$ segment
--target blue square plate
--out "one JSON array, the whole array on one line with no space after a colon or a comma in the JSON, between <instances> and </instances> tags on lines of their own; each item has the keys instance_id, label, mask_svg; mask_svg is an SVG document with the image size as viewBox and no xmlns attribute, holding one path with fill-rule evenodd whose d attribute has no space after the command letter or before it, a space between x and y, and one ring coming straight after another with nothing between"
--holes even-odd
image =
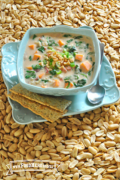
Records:
<instances>
[{"instance_id":1,"label":"blue square plate","mask_svg":"<svg viewBox=\"0 0 120 180\"><path fill-rule=\"evenodd\" d=\"M87 98L87 94L86 92L82 92L79 94L72 96L63 96L64 98L72 101L72 103L68 108L68 112L63 116L73 115L82 113L96 109L104 105L108 105L116 102L119 98L119 90L116 84L116 81L114 73L110 64L106 57L104 55L103 60L100 75L100 85L101 85L106 89L106 93L104 98L102 102L98 105L92 105L88 102ZM9 94L9 89L10 89L15 85L18 83L17 68L16 70L17 58L18 50L20 43L21 42L12 42L14 43L9 43L4 45L2 48L2 55L3 55L1 67L2 67L2 73L4 81L7 87L7 91ZM41 117L37 115L36 115L29 110L23 107L18 103L8 98L9 101L12 107L12 112L13 118L17 123L21 124L25 124L37 122L42 122L47 121Z\"/></svg>"}]
</instances>

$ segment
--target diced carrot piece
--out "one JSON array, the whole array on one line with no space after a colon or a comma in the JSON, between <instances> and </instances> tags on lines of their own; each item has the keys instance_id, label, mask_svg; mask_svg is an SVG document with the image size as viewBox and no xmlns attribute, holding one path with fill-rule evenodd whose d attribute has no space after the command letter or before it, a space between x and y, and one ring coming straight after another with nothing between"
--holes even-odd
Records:
<instances>
[{"instance_id":1,"label":"diced carrot piece","mask_svg":"<svg viewBox=\"0 0 120 180\"><path fill-rule=\"evenodd\" d=\"M73 87L73 83L71 81L70 83L70 87Z\"/></svg>"},{"instance_id":2,"label":"diced carrot piece","mask_svg":"<svg viewBox=\"0 0 120 180\"><path fill-rule=\"evenodd\" d=\"M39 75L39 78L43 78L41 77L46 73L43 73Z\"/></svg>"},{"instance_id":3,"label":"diced carrot piece","mask_svg":"<svg viewBox=\"0 0 120 180\"><path fill-rule=\"evenodd\" d=\"M63 46L64 44L64 42L60 40L58 42L60 46Z\"/></svg>"},{"instance_id":4,"label":"diced carrot piece","mask_svg":"<svg viewBox=\"0 0 120 180\"><path fill-rule=\"evenodd\" d=\"M34 54L38 53L38 51L34 51L36 52Z\"/></svg>"},{"instance_id":5,"label":"diced carrot piece","mask_svg":"<svg viewBox=\"0 0 120 180\"><path fill-rule=\"evenodd\" d=\"M57 79L55 79L54 87L55 85L55 87L59 87L60 83L61 82Z\"/></svg>"},{"instance_id":6,"label":"diced carrot piece","mask_svg":"<svg viewBox=\"0 0 120 180\"><path fill-rule=\"evenodd\" d=\"M46 86L42 85L41 86L42 88L46 88Z\"/></svg>"},{"instance_id":7,"label":"diced carrot piece","mask_svg":"<svg viewBox=\"0 0 120 180\"><path fill-rule=\"evenodd\" d=\"M29 45L30 48L34 50L35 45Z\"/></svg>"},{"instance_id":8,"label":"diced carrot piece","mask_svg":"<svg viewBox=\"0 0 120 180\"><path fill-rule=\"evenodd\" d=\"M26 67L27 69L32 70L32 67Z\"/></svg>"},{"instance_id":9,"label":"diced carrot piece","mask_svg":"<svg viewBox=\"0 0 120 180\"><path fill-rule=\"evenodd\" d=\"M34 54L33 59L34 60L40 59L42 57L38 54Z\"/></svg>"},{"instance_id":10,"label":"diced carrot piece","mask_svg":"<svg viewBox=\"0 0 120 180\"><path fill-rule=\"evenodd\" d=\"M70 87L72 88L73 87L73 83L71 81L70 83ZM69 85L68 81L66 84L65 82L65 88Z\"/></svg>"},{"instance_id":11,"label":"diced carrot piece","mask_svg":"<svg viewBox=\"0 0 120 180\"><path fill-rule=\"evenodd\" d=\"M66 88L68 86L68 82L67 84L66 82L64 87Z\"/></svg>"},{"instance_id":12,"label":"diced carrot piece","mask_svg":"<svg viewBox=\"0 0 120 180\"><path fill-rule=\"evenodd\" d=\"M75 59L81 61L82 61L83 57L84 56L80 54L76 54Z\"/></svg>"},{"instance_id":13,"label":"diced carrot piece","mask_svg":"<svg viewBox=\"0 0 120 180\"><path fill-rule=\"evenodd\" d=\"M92 64L88 61L87 60L85 61L82 63L81 62L80 68L83 72L87 72L92 68Z\"/></svg>"}]
</instances>

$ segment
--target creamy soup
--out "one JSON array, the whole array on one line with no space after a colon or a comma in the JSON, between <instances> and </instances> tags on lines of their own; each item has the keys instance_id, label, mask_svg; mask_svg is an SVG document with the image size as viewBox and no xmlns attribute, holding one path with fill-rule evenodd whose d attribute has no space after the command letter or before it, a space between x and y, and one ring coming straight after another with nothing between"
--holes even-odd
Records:
<instances>
[{"instance_id":1,"label":"creamy soup","mask_svg":"<svg viewBox=\"0 0 120 180\"><path fill-rule=\"evenodd\" d=\"M48 33L44 34L35 34L29 38L27 45L24 56L24 73L25 81L29 84L35 85L44 88L50 87L55 88L74 88L81 87L88 84L92 82L95 62L95 54L93 44L91 38L90 38L86 36L71 34L57 33Z\"/></svg>"}]
</instances>

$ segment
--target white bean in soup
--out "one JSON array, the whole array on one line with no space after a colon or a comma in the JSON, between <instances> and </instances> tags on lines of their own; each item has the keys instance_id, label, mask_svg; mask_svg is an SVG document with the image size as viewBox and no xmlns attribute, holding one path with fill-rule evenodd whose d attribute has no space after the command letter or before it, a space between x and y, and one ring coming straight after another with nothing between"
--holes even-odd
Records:
<instances>
[{"instance_id":1,"label":"white bean in soup","mask_svg":"<svg viewBox=\"0 0 120 180\"><path fill-rule=\"evenodd\" d=\"M24 55L24 75L26 83L38 86L44 88L74 88L81 87L87 85L91 83L93 78L93 74L95 62L95 54L92 39L86 36L77 35L75 34L53 33L48 33L44 34L35 34L29 38L27 46Z\"/></svg>"}]
</instances>

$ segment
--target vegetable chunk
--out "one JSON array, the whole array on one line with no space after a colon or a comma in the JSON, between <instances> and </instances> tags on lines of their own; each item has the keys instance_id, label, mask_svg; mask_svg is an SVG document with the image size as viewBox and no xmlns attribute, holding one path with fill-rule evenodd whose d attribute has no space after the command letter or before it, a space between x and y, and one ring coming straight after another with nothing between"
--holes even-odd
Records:
<instances>
[{"instance_id":1,"label":"vegetable chunk","mask_svg":"<svg viewBox=\"0 0 120 180\"><path fill-rule=\"evenodd\" d=\"M42 78L45 73L43 73L39 75L39 78Z\"/></svg>"},{"instance_id":2,"label":"vegetable chunk","mask_svg":"<svg viewBox=\"0 0 120 180\"><path fill-rule=\"evenodd\" d=\"M73 87L73 83L71 81L70 83L70 87Z\"/></svg>"},{"instance_id":3,"label":"vegetable chunk","mask_svg":"<svg viewBox=\"0 0 120 180\"><path fill-rule=\"evenodd\" d=\"M88 61L87 60L85 61L82 63L81 62L80 68L82 71L87 73L92 67L92 64Z\"/></svg>"},{"instance_id":4,"label":"vegetable chunk","mask_svg":"<svg viewBox=\"0 0 120 180\"><path fill-rule=\"evenodd\" d=\"M46 88L46 86L42 85L41 86L42 88Z\"/></svg>"},{"instance_id":5,"label":"vegetable chunk","mask_svg":"<svg viewBox=\"0 0 120 180\"><path fill-rule=\"evenodd\" d=\"M71 82L65 82L65 88L69 88L68 87L72 88L73 87L73 83Z\"/></svg>"},{"instance_id":6,"label":"vegetable chunk","mask_svg":"<svg viewBox=\"0 0 120 180\"><path fill-rule=\"evenodd\" d=\"M82 61L83 57L84 56L80 54L76 54L75 59L81 61Z\"/></svg>"},{"instance_id":7,"label":"vegetable chunk","mask_svg":"<svg viewBox=\"0 0 120 180\"><path fill-rule=\"evenodd\" d=\"M35 46L36 45L29 45L29 48L33 50L34 50Z\"/></svg>"},{"instance_id":8,"label":"vegetable chunk","mask_svg":"<svg viewBox=\"0 0 120 180\"><path fill-rule=\"evenodd\" d=\"M34 54L33 59L33 60L37 60L41 58L42 57L38 54Z\"/></svg>"},{"instance_id":9,"label":"vegetable chunk","mask_svg":"<svg viewBox=\"0 0 120 180\"><path fill-rule=\"evenodd\" d=\"M54 86L55 87L59 87L60 83L61 82L57 79L55 79Z\"/></svg>"},{"instance_id":10,"label":"vegetable chunk","mask_svg":"<svg viewBox=\"0 0 120 180\"><path fill-rule=\"evenodd\" d=\"M58 42L60 46L63 46L64 44L64 42L60 40Z\"/></svg>"},{"instance_id":11,"label":"vegetable chunk","mask_svg":"<svg viewBox=\"0 0 120 180\"><path fill-rule=\"evenodd\" d=\"M32 70L32 67L26 67L27 69Z\"/></svg>"},{"instance_id":12,"label":"vegetable chunk","mask_svg":"<svg viewBox=\"0 0 120 180\"><path fill-rule=\"evenodd\" d=\"M38 51L34 51L36 52L34 54L38 53Z\"/></svg>"}]
</instances>

